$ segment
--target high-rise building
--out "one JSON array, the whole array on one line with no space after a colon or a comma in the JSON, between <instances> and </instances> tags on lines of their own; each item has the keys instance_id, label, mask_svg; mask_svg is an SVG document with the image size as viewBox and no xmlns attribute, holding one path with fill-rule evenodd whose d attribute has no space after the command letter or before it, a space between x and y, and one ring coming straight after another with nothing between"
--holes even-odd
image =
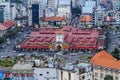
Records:
<instances>
[{"instance_id":1,"label":"high-rise building","mask_svg":"<svg viewBox=\"0 0 120 80\"><path fill-rule=\"evenodd\" d=\"M0 11L3 11L3 12L1 12L1 14L0 15L4 16L0 18L4 18L1 20L2 21L4 22L4 21L7 21L7 20L14 20L16 16L17 10L16 10L16 5L15 4L10 4L9 2L2 3L0 4ZM3 20L5 20L3 21Z\"/></svg>"},{"instance_id":2,"label":"high-rise building","mask_svg":"<svg viewBox=\"0 0 120 80\"><path fill-rule=\"evenodd\" d=\"M48 7L53 8L57 8L58 2L58 0L49 0L47 1Z\"/></svg>"},{"instance_id":3,"label":"high-rise building","mask_svg":"<svg viewBox=\"0 0 120 80\"><path fill-rule=\"evenodd\" d=\"M113 6L113 10L116 10L114 11L120 10L120 0L112 0Z\"/></svg>"},{"instance_id":4,"label":"high-rise building","mask_svg":"<svg viewBox=\"0 0 120 80\"><path fill-rule=\"evenodd\" d=\"M96 7L96 1L89 0L87 1L86 1L84 6L82 8L82 13L93 13L93 8Z\"/></svg>"},{"instance_id":5,"label":"high-rise building","mask_svg":"<svg viewBox=\"0 0 120 80\"><path fill-rule=\"evenodd\" d=\"M32 3L32 23L33 25L37 24L38 26L39 22L39 4L38 3L34 3L33 5Z\"/></svg>"},{"instance_id":6,"label":"high-rise building","mask_svg":"<svg viewBox=\"0 0 120 80\"><path fill-rule=\"evenodd\" d=\"M3 23L4 21L4 10L2 9L0 9L0 23Z\"/></svg>"},{"instance_id":7,"label":"high-rise building","mask_svg":"<svg viewBox=\"0 0 120 80\"><path fill-rule=\"evenodd\" d=\"M8 2L4 3L1 3L0 6L1 11L3 11L3 18L5 18L1 20L7 21L5 20L10 20L11 18L10 7L10 3Z\"/></svg>"},{"instance_id":8,"label":"high-rise building","mask_svg":"<svg viewBox=\"0 0 120 80\"><path fill-rule=\"evenodd\" d=\"M71 0L72 2L72 7L75 8L77 4L77 0Z\"/></svg>"},{"instance_id":9,"label":"high-rise building","mask_svg":"<svg viewBox=\"0 0 120 80\"><path fill-rule=\"evenodd\" d=\"M84 6L86 0L78 0L78 6Z\"/></svg>"},{"instance_id":10,"label":"high-rise building","mask_svg":"<svg viewBox=\"0 0 120 80\"><path fill-rule=\"evenodd\" d=\"M113 8L111 0L107 0L106 5L106 10L112 10Z\"/></svg>"}]
</instances>

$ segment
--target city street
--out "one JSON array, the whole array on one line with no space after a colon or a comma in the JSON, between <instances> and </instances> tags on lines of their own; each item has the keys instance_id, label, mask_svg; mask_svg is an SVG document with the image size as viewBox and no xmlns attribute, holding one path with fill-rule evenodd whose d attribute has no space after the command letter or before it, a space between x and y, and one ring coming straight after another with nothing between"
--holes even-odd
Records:
<instances>
[{"instance_id":1,"label":"city street","mask_svg":"<svg viewBox=\"0 0 120 80\"><path fill-rule=\"evenodd\" d=\"M15 37L15 38L6 39L8 40L6 41L2 44L0 45L1 47L0 52L0 56L12 56L20 53L14 50L14 48L15 46L23 40L24 40L24 35L29 34L27 33L31 32L26 29L23 30L18 32L18 33ZM8 42L9 42L9 43L8 44Z\"/></svg>"},{"instance_id":2,"label":"city street","mask_svg":"<svg viewBox=\"0 0 120 80\"><path fill-rule=\"evenodd\" d=\"M120 34L118 34L119 32L120 31L115 28L115 30L110 30L109 28L108 32L109 40L106 40L110 42L108 42L108 46L107 50L111 53L114 49L115 48L116 48L120 49L119 44L120 46L120 39L119 38Z\"/></svg>"}]
</instances>

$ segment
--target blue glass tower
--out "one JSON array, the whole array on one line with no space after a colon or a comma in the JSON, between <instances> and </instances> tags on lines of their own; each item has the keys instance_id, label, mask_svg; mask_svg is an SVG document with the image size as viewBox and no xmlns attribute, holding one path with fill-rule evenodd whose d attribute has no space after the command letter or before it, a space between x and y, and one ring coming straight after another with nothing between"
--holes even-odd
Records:
<instances>
[{"instance_id":1,"label":"blue glass tower","mask_svg":"<svg viewBox=\"0 0 120 80\"><path fill-rule=\"evenodd\" d=\"M39 25L39 4L35 3L36 4L32 4L32 24L35 25Z\"/></svg>"}]
</instances>

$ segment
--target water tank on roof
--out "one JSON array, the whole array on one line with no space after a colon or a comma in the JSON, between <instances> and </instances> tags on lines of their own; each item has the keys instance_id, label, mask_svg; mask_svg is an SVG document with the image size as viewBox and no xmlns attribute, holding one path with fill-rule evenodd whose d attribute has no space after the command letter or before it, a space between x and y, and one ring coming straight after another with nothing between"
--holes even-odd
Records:
<instances>
[{"instance_id":1,"label":"water tank on roof","mask_svg":"<svg viewBox=\"0 0 120 80\"><path fill-rule=\"evenodd\" d=\"M66 69L69 70L73 70L74 68L73 64L71 63L67 63L66 65Z\"/></svg>"},{"instance_id":2,"label":"water tank on roof","mask_svg":"<svg viewBox=\"0 0 120 80\"><path fill-rule=\"evenodd\" d=\"M35 64L36 67L40 66L40 60L34 60Z\"/></svg>"},{"instance_id":3,"label":"water tank on roof","mask_svg":"<svg viewBox=\"0 0 120 80\"><path fill-rule=\"evenodd\" d=\"M53 68L54 66L54 64L50 63L48 63L48 67L50 68Z\"/></svg>"}]
</instances>

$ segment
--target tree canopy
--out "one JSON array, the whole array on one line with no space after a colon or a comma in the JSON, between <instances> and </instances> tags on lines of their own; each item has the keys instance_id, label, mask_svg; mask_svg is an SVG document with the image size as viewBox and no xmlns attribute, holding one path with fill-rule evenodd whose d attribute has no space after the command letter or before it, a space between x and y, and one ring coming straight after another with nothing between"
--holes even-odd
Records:
<instances>
[{"instance_id":1,"label":"tree canopy","mask_svg":"<svg viewBox=\"0 0 120 80\"><path fill-rule=\"evenodd\" d=\"M113 76L110 75L106 75L104 78L104 80L113 80Z\"/></svg>"},{"instance_id":2,"label":"tree canopy","mask_svg":"<svg viewBox=\"0 0 120 80\"><path fill-rule=\"evenodd\" d=\"M114 57L119 60L120 58L120 52L116 47L111 53L113 57Z\"/></svg>"}]
</instances>

